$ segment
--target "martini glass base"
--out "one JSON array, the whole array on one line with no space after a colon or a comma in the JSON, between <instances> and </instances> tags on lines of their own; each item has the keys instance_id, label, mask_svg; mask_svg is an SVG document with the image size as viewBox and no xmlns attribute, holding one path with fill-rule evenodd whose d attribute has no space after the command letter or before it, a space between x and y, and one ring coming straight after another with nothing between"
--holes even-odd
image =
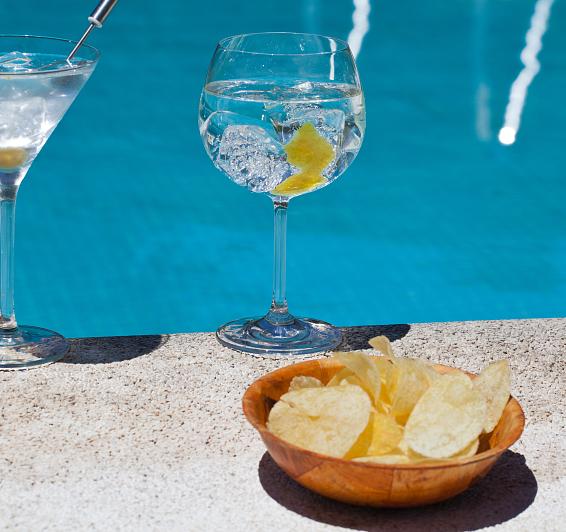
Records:
<instances>
[{"instance_id":1,"label":"martini glass base","mask_svg":"<svg viewBox=\"0 0 566 532\"><path fill-rule=\"evenodd\" d=\"M0 330L0 370L15 370L32 368L37 366L49 364L60 359L68 352L70 344L63 336L53 331L37 327L23 325L11 330Z\"/></svg>"},{"instance_id":2,"label":"martini glass base","mask_svg":"<svg viewBox=\"0 0 566 532\"><path fill-rule=\"evenodd\" d=\"M342 339L342 335L339 329L325 322L309 318L297 318L291 317L283 323L276 324L263 318L245 318L229 322L219 328L216 333L217 338L222 345L235 350L260 355L302 355L323 352L331 350L338 346Z\"/></svg>"}]
</instances>

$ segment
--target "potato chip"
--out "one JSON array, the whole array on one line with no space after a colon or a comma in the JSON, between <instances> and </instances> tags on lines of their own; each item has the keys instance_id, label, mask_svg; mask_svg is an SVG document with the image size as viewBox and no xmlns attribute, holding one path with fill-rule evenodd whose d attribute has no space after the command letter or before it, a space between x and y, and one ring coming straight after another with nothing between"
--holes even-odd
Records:
<instances>
[{"instance_id":1,"label":"potato chip","mask_svg":"<svg viewBox=\"0 0 566 532\"><path fill-rule=\"evenodd\" d=\"M353 376L353 373L347 368L342 368L336 373L334 375L327 384L326 386L335 386L339 385L349 377Z\"/></svg>"},{"instance_id":2,"label":"potato chip","mask_svg":"<svg viewBox=\"0 0 566 532\"><path fill-rule=\"evenodd\" d=\"M433 383L435 380L439 378L441 374L435 370L433 366L426 364L425 365L427 378L429 382L429 385Z\"/></svg>"},{"instance_id":3,"label":"potato chip","mask_svg":"<svg viewBox=\"0 0 566 532\"><path fill-rule=\"evenodd\" d=\"M347 368L344 368L338 372L329 382L326 386L349 385L357 385L363 389L364 387L363 383L358 378L354 373Z\"/></svg>"},{"instance_id":4,"label":"potato chip","mask_svg":"<svg viewBox=\"0 0 566 532\"><path fill-rule=\"evenodd\" d=\"M412 461L406 456L402 454L387 454L389 455L372 456L368 456L355 458L352 460L359 462L365 462L383 464L408 464Z\"/></svg>"},{"instance_id":5,"label":"potato chip","mask_svg":"<svg viewBox=\"0 0 566 532\"><path fill-rule=\"evenodd\" d=\"M374 456L387 454L397 448L403 437L403 428L397 424L391 416L380 413L374 413L372 421L372 435L371 442L367 451L367 455Z\"/></svg>"},{"instance_id":6,"label":"potato chip","mask_svg":"<svg viewBox=\"0 0 566 532\"><path fill-rule=\"evenodd\" d=\"M292 391L305 388L317 388L323 386L322 382L318 379L314 377L310 376L297 376L292 379L289 387L289 391Z\"/></svg>"},{"instance_id":7,"label":"potato chip","mask_svg":"<svg viewBox=\"0 0 566 532\"><path fill-rule=\"evenodd\" d=\"M397 448L397 452L398 451L402 454L408 455L411 451L405 439L403 438L399 443Z\"/></svg>"},{"instance_id":8,"label":"potato chip","mask_svg":"<svg viewBox=\"0 0 566 532\"><path fill-rule=\"evenodd\" d=\"M337 371L331 378L326 385L328 387L335 386L339 385L342 380L347 376L353 374L346 368L342 368Z\"/></svg>"},{"instance_id":9,"label":"potato chip","mask_svg":"<svg viewBox=\"0 0 566 532\"><path fill-rule=\"evenodd\" d=\"M391 405L393 398L393 387L395 367L389 360L383 357L378 357L374 356L370 358L379 369L381 381L380 396L378 403L375 405L379 412L389 413L391 409Z\"/></svg>"},{"instance_id":10,"label":"potato chip","mask_svg":"<svg viewBox=\"0 0 566 532\"><path fill-rule=\"evenodd\" d=\"M372 442L373 428L373 418L374 414L371 412L368 422L364 431L360 434L358 438L354 444L344 456L345 459L351 459L368 455L368 450Z\"/></svg>"},{"instance_id":11,"label":"potato chip","mask_svg":"<svg viewBox=\"0 0 566 532\"><path fill-rule=\"evenodd\" d=\"M335 352L334 357L354 374L360 381L362 386L374 403L378 402L380 396L381 380L378 367L374 364L369 356L360 352Z\"/></svg>"},{"instance_id":12,"label":"potato chip","mask_svg":"<svg viewBox=\"0 0 566 532\"><path fill-rule=\"evenodd\" d=\"M487 408L486 401L474 386L469 378L461 374L446 374L437 379L421 397L409 417L405 427L404 439L412 451L429 458L442 459L447 458L465 449L473 440L477 439L482 430L485 423Z\"/></svg>"},{"instance_id":13,"label":"potato chip","mask_svg":"<svg viewBox=\"0 0 566 532\"><path fill-rule=\"evenodd\" d=\"M391 401L391 394L389 393L391 377L391 371L393 367L390 361L384 357L368 356L369 360L376 365L380 375L381 384L379 400L374 405L380 413L389 413ZM351 370L347 368L343 368L336 373L328 383L327 386L332 386L342 384L355 384L364 387L361 381L355 376Z\"/></svg>"},{"instance_id":14,"label":"potato chip","mask_svg":"<svg viewBox=\"0 0 566 532\"><path fill-rule=\"evenodd\" d=\"M304 388L284 394L271 410L268 419L267 427L275 435L295 445L313 451L335 457L343 457L354 444L367 425L370 417L371 405L370 399L364 390L358 386L346 385L320 388Z\"/></svg>"},{"instance_id":15,"label":"potato chip","mask_svg":"<svg viewBox=\"0 0 566 532\"><path fill-rule=\"evenodd\" d=\"M430 371L428 366L420 360L404 358L397 358L395 361L390 392L392 394L391 403L391 413L399 423L404 424L407 420L413 409L421 397L429 387L431 383Z\"/></svg>"},{"instance_id":16,"label":"potato chip","mask_svg":"<svg viewBox=\"0 0 566 532\"><path fill-rule=\"evenodd\" d=\"M379 371L381 380L382 388L380 394L384 399L388 399L388 389L389 389L392 377L392 373L394 366L391 360L385 357L381 356L371 356L370 358L372 362L376 365Z\"/></svg>"},{"instance_id":17,"label":"potato chip","mask_svg":"<svg viewBox=\"0 0 566 532\"><path fill-rule=\"evenodd\" d=\"M467 446L459 452L447 458L443 459L437 459L429 458L418 453L406 447L404 454L409 458L412 463L434 462L441 461L447 459L461 459L470 457L476 454L479 446L479 438L476 438Z\"/></svg>"},{"instance_id":18,"label":"potato chip","mask_svg":"<svg viewBox=\"0 0 566 532\"><path fill-rule=\"evenodd\" d=\"M379 367L382 378L382 388L381 399L391 405L390 411L400 423L405 423L412 409L422 394L435 379L437 375L432 367L419 360L395 357L389 339L385 336L378 336L368 341L370 345L382 353L383 358L377 357L375 362Z\"/></svg>"},{"instance_id":19,"label":"potato chip","mask_svg":"<svg viewBox=\"0 0 566 532\"><path fill-rule=\"evenodd\" d=\"M452 458L467 458L473 456L477 453L479 446L479 438L474 439L469 445L462 450L451 457Z\"/></svg>"},{"instance_id":20,"label":"potato chip","mask_svg":"<svg viewBox=\"0 0 566 532\"><path fill-rule=\"evenodd\" d=\"M477 378L473 381L476 388L486 400L487 404L487 414L484 429L486 433L492 432L498 422L509 399L510 393L510 368L507 360L501 360L491 364L483 370Z\"/></svg>"},{"instance_id":21,"label":"potato chip","mask_svg":"<svg viewBox=\"0 0 566 532\"><path fill-rule=\"evenodd\" d=\"M471 380L470 376L464 371L460 369L456 368L449 368L447 372L440 373L435 370L432 368L434 372L438 375L449 374L453 374L451 375L457 374L465 377Z\"/></svg>"},{"instance_id":22,"label":"potato chip","mask_svg":"<svg viewBox=\"0 0 566 532\"><path fill-rule=\"evenodd\" d=\"M386 336L378 336L369 340L368 342L371 347L381 352L384 357L392 360L396 358L394 354L391 346L391 342L389 340Z\"/></svg>"},{"instance_id":23,"label":"potato chip","mask_svg":"<svg viewBox=\"0 0 566 532\"><path fill-rule=\"evenodd\" d=\"M419 463L428 461L429 462L436 460L423 456L410 449L404 438L399 443L398 447L396 449L395 448L391 454L403 454L408 458L411 463Z\"/></svg>"},{"instance_id":24,"label":"potato chip","mask_svg":"<svg viewBox=\"0 0 566 532\"><path fill-rule=\"evenodd\" d=\"M393 369L393 365L392 360L383 356L370 356L371 361L376 365L380 373L382 384L388 381L390 377L391 370Z\"/></svg>"},{"instance_id":25,"label":"potato chip","mask_svg":"<svg viewBox=\"0 0 566 532\"><path fill-rule=\"evenodd\" d=\"M337 371L325 387L319 379L308 376L295 377L291 382L289 390L273 408L269 416L268 427L275 434L298 446L332 456L361 461L396 464L405 463L434 463L445 460L456 460L471 457L489 447L489 434L497 424L509 398L510 386L510 370L506 360L491 364L474 381L463 371L454 369L446 373L435 370L431 364L420 360L394 356L389 340L385 336L370 340L371 346L382 352L385 356L370 356L362 352L334 353L335 358L345 366Z\"/></svg>"},{"instance_id":26,"label":"potato chip","mask_svg":"<svg viewBox=\"0 0 566 532\"><path fill-rule=\"evenodd\" d=\"M370 456L387 454L396 449L403 436L403 428L396 423L390 416L377 412L375 412L370 415L369 423L356 442L346 455L345 459L351 459L364 456Z\"/></svg>"},{"instance_id":27,"label":"potato chip","mask_svg":"<svg viewBox=\"0 0 566 532\"><path fill-rule=\"evenodd\" d=\"M389 401L384 399L383 396L385 393L383 390L383 385L382 388L382 394L380 395L380 399L374 407L376 411L377 412L381 414L389 416L391 411L391 405Z\"/></svg>"}]
</instances>

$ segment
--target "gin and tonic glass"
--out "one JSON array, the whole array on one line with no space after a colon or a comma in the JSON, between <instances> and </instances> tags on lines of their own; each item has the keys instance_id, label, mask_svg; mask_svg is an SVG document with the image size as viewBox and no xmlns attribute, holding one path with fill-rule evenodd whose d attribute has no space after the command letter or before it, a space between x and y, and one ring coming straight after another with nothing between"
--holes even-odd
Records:
<instances>
[{"instance_id":1,"label":"gin and tonic glass","mask_svg":"<svg viewBox=\"0 0 566 532\"><path fill-rule=\"evenodd\" d=\"M0 369L21 369L48 363L61 358L68 351L69 343L58 333L38 327L19 325L16 320L14 309L14 237L16 197L21 183L37 155L94 70L99 55L96 49L84 44L70 64L65 59L76 43L67 40L45 37L0 35L0 276Z\"/></svg>"},{"instance_id":2,"label":"gin and tonic glass","mask_svg":"<svg viewBox=\"0 0 566 532\"><path fill-rule=\"evenodd\" d=\"M229 37L219 42L212 58L199 106L199 129L206 151L215 165L235 183L253 192L268 195L274 204L274 269L271 307L265 316L239 319L228 323L218 329L217 338L224 345L237 350L259 354L305 354L330 350L341 342L341 332L335 327L318 319L294 317L289 311L285 293L286 277L286 224L288 203L293 198L319 189L335 181L352 163L362 144L365 128L365 111L363 95L354 59L346 42L331 37L296 33L258 33Z\"/></svg>"}]
</instances>

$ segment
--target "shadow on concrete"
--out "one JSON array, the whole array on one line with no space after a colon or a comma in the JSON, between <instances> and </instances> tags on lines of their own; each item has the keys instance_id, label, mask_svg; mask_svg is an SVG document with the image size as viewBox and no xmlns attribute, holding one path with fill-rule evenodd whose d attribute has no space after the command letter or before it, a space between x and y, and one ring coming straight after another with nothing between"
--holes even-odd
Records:
<instances>
[{"instance_id":1,"label":"shadow on concrete","mask_svg":"<svg viewBox=\"0 0 566 532\"><path fill-rule=\"evenodd\" d=\"M481 529L511 520L531 505L537 493L537 482L531 470L527 467L523 455L510 451L506 451L488 475L477 484L457 497L448 501L425 507L410 509L381 509L353 506L333 501L307 490L291 479L277 466L267 452L263 455L258 468L259 480L267 494L277 502L291 511L318 522L355 530L372 531L384 531L423 532L445 530L461 531Z\"/></svg>"},{"instance_id":2,"label":"shadow on concrete","mask_svg":"<svg viewBox=\"0 0 566 532\"><path fill-rule=\"evenodd\" d=\"M71 348L69 353L60 361L64 363L79 364L104 364L129 360L148 354L166 343L169 337L168 335L148 335L144 336L133 336L71 339Z\"/></svg>"},{"instance_id":3,"label":"shadow on concrete","mask_svg":"<svg viewBox=\"0 0 566 532\"><path fill-rule=\"evenodd\" d=\"M410 325L406 324L395 324L393 325L376 325L366 326L344 327L340 328L343 334L343 340L336 350L343 351L365 349L370 349L368 342L373 337L384 335L392 342L405 336L410 331Z\"/></svg>"}]
</instances>

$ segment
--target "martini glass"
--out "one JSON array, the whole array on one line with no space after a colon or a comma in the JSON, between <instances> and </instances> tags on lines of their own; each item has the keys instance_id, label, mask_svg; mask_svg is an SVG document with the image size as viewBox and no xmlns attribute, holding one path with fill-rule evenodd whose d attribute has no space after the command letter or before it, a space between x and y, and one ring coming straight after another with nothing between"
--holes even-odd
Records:
<instances>
[{"instance_id":1,"label":"martini glass","mask_svg":"<svg viewBox=\"0 0 566 532\"><path fill-rule=\"evenodd\" d=\"M206 151L216 167L237 184L253 192L267 195L274 204L274 269L271 307L265 316L239 319L228 323L218 329L217 338L224 345L237 350L259 354L305 354L330 350L341 342L341 332L335 327L318 319L294 317L289 311L285 293L286 279L286 224L288 204L292 198L320 189L335 181L354 160L362 144L365 128L365 109L363 95L354 59L346 42L334 38L301 33L257 33L226 38L219 43L213 56L200 101L199 114L199 128Z\"/></svg>"},{"instance_id":2,"label":"martini glass","mask_svg":"<svg viewBox=\"0 0 566 532\"><path fill-rule=\"evenodd\" d=\"M17 324L14 310L14 236L16 199L19 187L35 158L94 70L99 55L97 50L87 45L83 45L71 63L65 61L66 57L75 43L69 40L32 36L0 36L0 287L0 369L22 369L52 362L61 358L69 349L69 343L58 333L42 328Z\"/></svg>"}]
</instances>

